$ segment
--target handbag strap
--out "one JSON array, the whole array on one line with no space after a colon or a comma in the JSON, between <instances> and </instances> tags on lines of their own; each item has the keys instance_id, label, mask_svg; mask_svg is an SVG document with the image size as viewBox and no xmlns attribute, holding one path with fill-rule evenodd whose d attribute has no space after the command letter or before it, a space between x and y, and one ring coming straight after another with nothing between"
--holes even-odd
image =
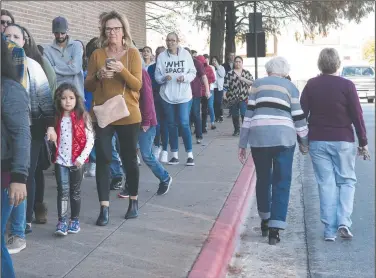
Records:
<instances>
[{"instance_id":1,"label":"handbag strap","mask_svg":"<svg viewBox=\"0 0 376 278\"><path fill-rule=\"evenodd\" d=\"M126 52L127 57L126 58L126 67L125 67L128 71L129 67L129 57L128 52L129 54L129 49L127 49ZM124 98L126 87L126 82L124 81L123 91L122 96ZM95 100L93 97L93 106L97 105L95 104Z\"/></svg>"}]
</instances>

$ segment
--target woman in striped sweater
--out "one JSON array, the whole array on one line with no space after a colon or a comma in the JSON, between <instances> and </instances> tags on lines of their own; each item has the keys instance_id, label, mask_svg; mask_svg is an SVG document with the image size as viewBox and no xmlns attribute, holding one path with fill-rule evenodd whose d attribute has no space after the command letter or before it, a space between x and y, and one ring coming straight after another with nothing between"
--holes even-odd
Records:
<instances>
[{"instance_id":1,"label":"woman in striped sweater","mask_svg":"<svg viewBox=\"0 0 376 278\"><path fill-rule=\"evenodd\" d=\"M250 144L253 159L255 164L257 177L256 192L258 212L262 220L261 227L263 236L269 235L269 244L273 245L280 241L279 236L279 230L287 228L286 219L291 181L293 159L297 136L300 143L300 150L304 153L308 152L308 141L307 137L308 131L304 114L300 106L298 89L286 78L290 69L288 62L283 57L275 57L265 65L268 76L257 80L253 83L249 96L248 105L240 135L239 150L239 159L244 164L246 157L246 146Z\"/></svg>"}]
</instances>

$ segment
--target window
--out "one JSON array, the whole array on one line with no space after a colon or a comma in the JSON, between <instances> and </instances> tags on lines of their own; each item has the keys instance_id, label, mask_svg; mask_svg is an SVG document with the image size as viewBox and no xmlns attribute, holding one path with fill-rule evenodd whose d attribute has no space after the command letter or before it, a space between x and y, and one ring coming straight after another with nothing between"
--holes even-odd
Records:
<instances>
[{"instance_id":1,"label":"window","mask_svg":"<svg viewBox=\"0 0 376 278\"><path fill-rule=\"evenodd\" d=\"M355 67L344 67L342 72L342 76L348 77L352 77L368 76L370 77L375 76L375 70L371 67L359 67L353 66Z\"/></svg>"}]
</instances>

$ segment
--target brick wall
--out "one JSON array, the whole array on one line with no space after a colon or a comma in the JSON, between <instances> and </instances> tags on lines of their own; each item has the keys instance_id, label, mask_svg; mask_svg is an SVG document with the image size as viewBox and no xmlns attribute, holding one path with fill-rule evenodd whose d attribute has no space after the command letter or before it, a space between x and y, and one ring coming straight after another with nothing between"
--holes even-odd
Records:
<instances>
[{"instance_id":1,"label":"brick wall","mask_svg":"<svg viewBox=\"0 0 376 278\"><path fill-rule=\"evenodd\" d=\"M52 31L52 20L58 16L64 16L68 21L69 29L69 33L72 38L82 40L85 44L92 38L98 36L98 17L101 12L115 10L126 15L130 23L131 33L133 39L139 47L144 46L146 42L145 2L141 1L70 1L1 1L2 9L6 9L10 11L15 19L16 23L28 28L31 33L38 44L50 44L54 38Z\"/></svg>"}]
</instances>

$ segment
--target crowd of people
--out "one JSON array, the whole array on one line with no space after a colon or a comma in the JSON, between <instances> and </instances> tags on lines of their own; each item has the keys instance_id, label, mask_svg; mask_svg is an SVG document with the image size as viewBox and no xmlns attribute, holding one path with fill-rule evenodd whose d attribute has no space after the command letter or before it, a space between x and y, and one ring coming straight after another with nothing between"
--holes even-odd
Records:
<instances>
[{"instance_id":1,"label":"crowd of people","mask_svg":"<svg viewBox=\"0 0 376 278\"><path fill-rule=\"evenodd\" d=\"M58 216L55 234L63 236L80 232L81 183L85 175L95 177L99 202L98 226L108 225L110 217L110 190L119 190L118 198L129 198L125 219L138 218L139 156L160 182L156 195L165 195L169 190L173 180L163 164L179 165L179 136L183 141L186 154L185 166L195 166L192 135L196 135L196 144L202 144L205 134L224 121L223 109L227 107L234 126L233 136L239 136L239 159L243 164L247 158L246 147L250 146L257 173L256 195L262 234L269 237L269 244L280 242L279 231L285 229L294 154L297 138L300 151L311 155L320 192L321 220L325 224L324 239L330 241L335 240L337 229L344 238L351 238L351 215L356 180L355 167L356 149L351 124L354 124L359 141L358 153L368 160L367 138L361 109L354 84L336 75L340 64L339 54L333 49L324 49L320 55L318 65L322 74L308 82L301 95L289 77L290 68L287 60L281 57L272 58L266 65L267 77L255 80L249 71L243 68L243 58L232 53L226 55L227 60L223 65L217 56L202 55L181 46L178 34L172 32L166 36L166 46L157 47L154 56L151 47L136 48L127 18L115 11L101 13L98 20L99 34L85 45L69 35L68 21L63 17L56 17L52 22L53 42L44 46L37 45L28 29L15 23L15 19L9 11L1 9L2 111L2 231L2 277L15 277L9 253L14 254L26 248L26 234L31 233L33 221L42 224L47 222L47 207L44 201L44 171L53 165L57 186L57 208ZM9 220L8 239L4 234ZM70 200L70 215L68 215L68 200Z\"/></svg>"}]
</instances>

